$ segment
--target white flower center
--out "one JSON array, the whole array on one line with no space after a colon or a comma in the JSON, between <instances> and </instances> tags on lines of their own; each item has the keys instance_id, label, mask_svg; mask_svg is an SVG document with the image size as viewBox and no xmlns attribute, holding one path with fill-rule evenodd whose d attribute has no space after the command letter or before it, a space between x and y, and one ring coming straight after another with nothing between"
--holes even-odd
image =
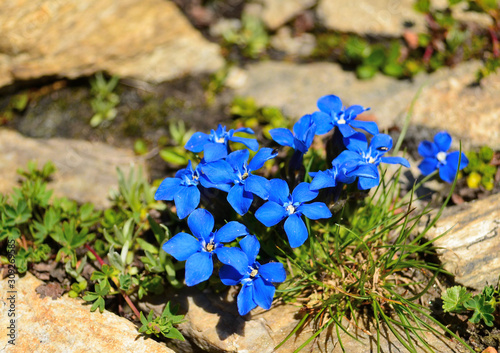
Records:
<instances>
[{"instance_id":1,"label":"white flower center","mask_svg":"<svg viewBox=\"0 0 500 353\"><path fill-rule=\"evenodd\" d=\"M287 210L288 214L293 214L295 211L295 207L291 204L286 207L286 212Z\"/></svg>"},{"instance_id":2,"label":"white flower center","mask_svg":"<svg viewBox=\"0 0 500 353\"><path fill-rule=\"evenodd\" d=\"M373 163L377 160L376 159L370 156L369 161L368 159L368 163L374 164Z\"/></svg>"},{"instance_id":3,"label":"white flower center","mask_svg":"<svg viewBox=\"0 0 500 353\"><path fill-rule=\"evenodd\" d=\"M212 243L210 243L206 245L206 249L208 252L212 252L215 248L215 245Z\"/></svg>"},{"instance_id":4,"label":"white flower center","mask_svg":"<svg viewBox=\"0 0 500 353\"><path fill-rule=\"evenodd\" d=\"M224 137L220 137L216 139L216 142L219 143L224 143L225 142L225 138Z\"/></svg>"},{"instance_id":5,"label":"white flower center","mask_svg":"<svg viewBox=\"0 0 500 353\"><path fill-rule=\"evenodd\" d=\"M446 152L442 152L442 151L438 153L436 157L437 158L439 162L444 162L446 160L446 156L447 156Z\"/></svg>"},{"instance_id":6,"label":"white flower center","mask_svg":"<svg viewBox=\"0 0 500 353\"><path fill-rule=\"evenodd\" d=\"M338 120L337 123L340 124L345 124L346 122L346 120L342 118Z\"/></svg>"},{"instance_id":7,"label":"white flower center","mask_svg":"<svg viewBox=\"0 0 500 353\"><path fill-rule=\"evenodd\" d=\"M250 277L253 278L258 274L258 270L256 269L252 269L251 274L250 272Z\"/></svg>"}]
</instances>

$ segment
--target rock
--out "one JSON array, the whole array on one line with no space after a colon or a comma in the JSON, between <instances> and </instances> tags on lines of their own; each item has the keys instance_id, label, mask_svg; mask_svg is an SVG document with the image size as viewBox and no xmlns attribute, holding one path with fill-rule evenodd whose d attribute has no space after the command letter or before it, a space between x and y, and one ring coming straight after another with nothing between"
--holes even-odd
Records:
<instances>
[{"instance_id":1,"label":"rock","mask_svg":"<svg viewBox=\"0 0 500 353\"><path fill-rule=\"evenodd\" d=\"M306 325L300 333L290 338L285 344L275 351L274 349L296 326L303 316L299 311L300 307L275 303L269 311L257 308L244 317L238 316L235 299L237 293L233 287L224 295L218 295L207 292L203 293L194 288L186 288L170 296L170 300L181 305L187 321L179 327L184 336L197 346L188 348L180 342L173 342L179 352L195 352L200 350L213 352L280 353L293 352L303 344L314 332L311 324ZM353 339L340 330L342 342L346 352L367 352L376 347L375 336L367 336L360 330L356 330L354 325L344 322L345 326L349 326L348 332L356 337L359 341ZM343 351L338 342L338 338L332 325L332 330L325 330L314 344L310 343L304 347L303 351L316 353L325 352L339 353ZM429 333L423 333L426 341L436 351L446 353L462 352L457 344L443 337L439 338ZM398 352L407 350L388 329L381 331L381 352ZM160 314L167 299L163 296L154 301L142 305L141 310L146 311L153 310ZM416 347L421 345L415 341Z\"/></svg>"},{"instance_id":2,"label":"rock","mask_svg":"<svg viewBox=\"0 0 500 353\"><path fill-rule=\"evenodd\" d=\"M3 352L9 353L40 352L111 352L116 353L125 352L172 353L173 351L162 344L139 334L135 325L126 319L105 310L102 314L98 312L90 312L90 306L85 304L82 300L70 298L66 295L56 300L47 297L40 299L34 290L44 283L28 273L22 278L16 278L15 293L9 292L7 280L0 281L0 346ZM6 314L10 307L9 295L15 295L15 330L17 335L14 345L7 344L9 327L11 318Z\"/></svg>"},{"instance_id":3,"label":"rock","mask_svg":"<svg viewBox=\"0 0 500 353\"><path fill-rule=\"evenodd\" d=\"M393 126L402 126L407 109L421 87L422 91L416 103L411 123L421 129L425 127L431 130L448 130L454 137L455 149L458 145L459 139L463 139L463 146L467 148L471 145L484 145L485 141L494 149L500 149L500 119L497 118L500 112L500 101L494 97L500 96L500 73L491 75L484 80L482 86L472 86L476 73L481 64L477 62L467 62L450 69L444 68L434 73L417 75L412 81L397 80L378 73L372 80L359 81L352 72L343 71L339 65L331 63L298 64L268 61L250 65L247 69L245 82L235 91L236 95L253 97L260 106L276 106L282 109L285 114L295 119L317 110L316 102L322 95L333 94L338 95L345 105L359 104L372 109L359 117L363 119L376 121L382 131Z\"/></svg>"},{"instance_id":4,"label":"rock","mask_svg":"<svg viewBox=\"0 0 500 353\"><path fill-rule=\"evenodd\" d=\"M313 34L307 33L302 33L301 35L294 37L290 28L291 27L282 27L277 31L276 35L271 38L271 45L276 49L284 52L289 55L293 56L306 57L310 55L313 51L316 45L316 40Z\"/></svg>"},{"instance_id":5,"label":"rock","mask_svg":"<svg viewBox=\"0 0 500 353\"><path fill-rule=\"evenodd\" d=\"M415 2L411 0L371 0L351 1L331 0L320 0L316 10L317 15L325 26L329 29L342 32L350 32L362 35L377 35L397 37L401 36L408 27L419 32L425 31L425 20L424 15L417 12L413 7Z\"/></svg>"},{"instance_id":6,"label":"rock","mask_svg":"<svg viewBox=\"0 0 500 353\"><path fill-rule=\"evenodd\" d=\"M19 167L25 169L28 161L36 160L40 168L45 162L52 161L57 169L52 182L50 182L48 187L54 190L54 196L65 196L80 203L91 202L98 208L110 207L110 202L107 197L111 189L117 189L118 179L116 169L121 168L126 175L133 164L145 171L145 164L130 151L109 146L103 143L58 138L50 139L38 139L26 138L16 132L0 128L0 193L9 194L17 184L18 176L16 171Z\"/></svg>"},{"instance_id":7,"label":"rock","mask_svg":"<svg viewBox=\"0 0 500 353\"><path fill-rule=\"evenodd\" d=\"M500 271L500 259L498 255L500 251L500 193L481 200L452 207L446 209L437 223L426 235L427 239L432 239L448 231L446 235L434 241L440 261L444 264L444 269L455 275L455 281L462 285L480 290L487 284L497 284Z\"/></svg>"},{"instance_id":8,"label":"rock","mask_svg":"<svg viewBox=\"0 0 500 353\"><path fill-rule=\"evenodd\" d=\"M220 68L224 61L220 55L218 46L205 40L189 23L171 1L155 0L125 0L118 2L111 0L89 0L83 4L77 0L57 1L29 0L17 0L0 2L0 27L2 34L0 41L0 87L10 84L18 80L30 80L50 76L74 78L92 74L98 71L104 71L124 77L128 77L151 82L160 82L192 73L212 72Z\"/></svg>"},{"instance_id":9,"label":"rock","mask_svg":"<svg viewBox=\"0 0 500 353\"><path fill-rule=\"evenodd\" d=\"M247 5L246 12L250 12L254 15L256 15L261 18L269 29L274 30L278 28L303 11L311 7L315 4L316 0L262 0L262 6L258 8L251 3ZM248 5L250 5L250 11Z\"/></svg>"}]
</instances>

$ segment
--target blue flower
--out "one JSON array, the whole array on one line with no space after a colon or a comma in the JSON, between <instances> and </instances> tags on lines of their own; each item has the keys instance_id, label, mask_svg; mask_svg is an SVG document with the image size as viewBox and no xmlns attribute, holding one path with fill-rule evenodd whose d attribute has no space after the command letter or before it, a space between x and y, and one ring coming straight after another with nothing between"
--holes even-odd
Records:
<instances>
[{"instance_id":1,"label":"blue flower","mask_svg":"<svg viewBox=\"0 0 500 353\"><path fill-rule=\"evenodd\" d=\"M211 213L204 209L195 209L188 218L188 225L194 236L182 232L177 234L163 245L163 250L171 255L180 262L186 260L185 269L185 281L188 286L192 286L207 280L213 272L213 255L216 254L219 259L227 264L233 256L238 256L238 249L225 247L221 244L230 242L240 236L248 235L249 233L246 227L238 222L233 221L226 224L217 231L212 232L214 225L214 219Z\"/></svg>"},{"instance_id":2,"label":"blue flower","mask_svg":"<svg viewBox=\"0 0 500 353\"><path fill-rule=\"evenodd\" d=\"M174 201L177 210L177 214L180 219L183 219L198 207L200 200L200 192L198 188L200 181L200 171L198 167L193 170L191 162L189 160L187 167L178 171L173 178L165 178L158 188L155 194L155 200L161 200Z\"/></svg>"},{"instance_id":3,"label":"blue flower","mask_svg":"<svg viewBox=\"0 0 500 353\"><path fill-rule=\"evenodd\" d=\"M340 155L332 161L332 166L329 170L314 172L310 172L309 175L314 178L310 184L310 189L315 191L325 188L335 187L339 185L339 183L350 184L354 182L357 177L376 178L372 174L371 168L361 164L356 160L349 160L345 158L348 156L344 155Z\"/></svg>"},{"instance_id":4,"label":"blue flower","mask_svg":"<svg viewBox=\"0 0 500 353\"><path fill-rule=\"evenodd\" d=\"M452 183L456 175L457 169L461 170L467 166L469 161L463 151L460 158L460 151L456 151L449 153L446 152L450 148L452 140L451 136L447 132L443 131L438 133L434 136L434 142L426 141L422 141L418 147L418 151L424 158L420 165L418 166L423 175L429 175L438 168L441 179L449 183ZM460 166L458 165L460 159Z\"/></svg>"},{"instance_id":5,"label":"blue flower","mask_svg":"<svg viewBox=\"0 0 500 353\"><path fill-rule=\"evenodd\" d=\"M308 237L308 232L305 224L301 217L303 215L310 219L314 220L328 218L332 216L331 212L325 204L320 202L316 202L308 204L304 203L312 200L317 197L318 191L311 191L309 183L299 183L290 196L288 185L284 180L278 179L273 179L270 181L271 187L269 195L269 200L256 211L255 216L259 221L268 227L275 225L285 218L284 228L288 238L290 246L294 248L303 244Z\"/></svg>"},{"instance_id":6,"label":"blue flower","mask_svg":"<svg viewBox=\"0 0 500 353\"><path fill-rule=\"evenodd\" d=\"M336 127L340 130L342 136L349 137L357 132L352 128L358 128L364 130L370 134L374 135L379 133L378 127L375 122L370 122L354 120L358 115L371 108L364 108L359 105L354 105L347 108L343 107L340 98L334 95L327 95L318 100L317 105L320 111L312 114L314 121L317 126L316 134L324 134Z\"/></svg>"},{"instance_id":7,"label":"blue flower","mask_svg":"<svg viewBox=\"0 0 500 353\"><path fill-rule=\"evenodd\" d=\"M204 158L206 162L211 162L226 157L229 152L229 141L241 143L255 152L258 148L258 143L256 139L252 139L234 136L235 133L242 132L250 134L255 134L250 128L240 128L235 130L231 129L226 132L226 127L219 124L217 130L211 130L210 134L199 132L194 133L185 146L186 149L195 153L204 152Z\"/></svg>"},{"instance_id":8,"label":"blue flower","mask_svg":"<svg viewBox=\"0 0 500 353\"><path fill-rule=\"evenodd\" d=\"M358 132L348 138L343 139L345 145L347 149L340 154L338 158L342 160L349 160L356 163L362 172L359 176L358 183L359 190L366 190L378 185L380 181L379 171L377 167L381 163L396 164L400 164L406 167L410 166L408 161L404 158L400 157L382 157L386 152L392 148L392 139L389 135L383 134L377 134L371 138L369 146L366 136L362 133Z\"/></svg>"},{"instance_id":9,"label":"blue flower","mask_svg":"<svg viewBox=\"0 0 500 353\"><path fill-rule=\"evenodd\" d=\"M260 248L260 244L255 236L249 235L242 239L239 243L241 249L238 255L230 258L224 266L219 270L219 276L222 282L226 285L236 285L241 283L242 287L238 295L237 300L238 310L241 315L245 315L258 305L266 310L270 309L275 292L275 286L271 283L279 283L285 281L286 277L286 273L282 264L278 262L273 262L262 265L255 260L257 256Z\"/></svg>"},{"instance_id":10,"label":"blue flower","mask_svg":"<svg viewBox=\"0 0 500 353\"><path fill-rule=\"evenodd\" d=\"M287 146L292 147L295 151L290 163L292 169L299 169L302 163L303 155L307 152L313 141L316 131L316 125L311 115L305 115L295 123L293 127L293 134L289 129L281 128L271 129L269 132L274 141L283 146Z\"/></svg>"},{"instance_id":11,"label":"blue flower","mask_svg":"<svg viewBox=\"0 0 500 353\"><path fill-rule=\"evenodd\" d=\"M268 199L270 185L268 180L261 176L252 174L252 172L261 168L267 160L273 158L278 154L272 148L261 148L248 164L249 150L243 150L232 152L226 159L208 163L203 167L203 171L211 182L220 185L231 185L228 193L227 200L238 214L243 215L248 211L253 201L254 195L256 195L263 199ZM225 187L218 187L222 190L227 191Z\"/></svg>"}]
</instances>

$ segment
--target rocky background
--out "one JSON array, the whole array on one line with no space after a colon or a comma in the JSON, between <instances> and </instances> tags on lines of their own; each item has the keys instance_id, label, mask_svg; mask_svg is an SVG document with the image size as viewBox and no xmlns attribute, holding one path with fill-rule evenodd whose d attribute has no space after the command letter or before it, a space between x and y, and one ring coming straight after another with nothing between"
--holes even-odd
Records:
<instances>
[{"instance_id":1,"label":"rocky background","mask_svg":"<svg viewBox=\"0 0 500 353\"><path fill-rule=\"evenodd\" d=\"M206 130L231 119L227 106L235 96L252 97L259 106L276 106L293 120L315 110L316 101L321 95L336 94L347 104L361 104L372 108L365 117L378 123L381 129L400 130L412 99L420 92L412 114L409 138L429 138L437 131L446 129L453 135L456 149L460 140L464 149L486 144L498 151L500 146L500 74L492 74L479 85L474 83L480 62L468 61L430 73L421 73L410 80L400 80L379 74L364 82L335 62L307 60L317 41L309 32L297 33L296 28L315 21L328 30L371 36L400 37L410 30L425 30L426 22L413 8L413 1L266 0L256 1L214 1L212 6L202 6L202 1L136 0L49 0L3 0L0 6L0 193L9 193L17 183L16 170L35 158L40 164L52 160L58 169L52 185L57 195L106 207L108 190L116 187L116 168L140 165L158 179L166 169L164 162L152 153L140 157L133 153L133 142L143 134L155 141L167 133L167 120L181 119L194 128ZM5 352L50 351L170 352L165 344L138 337L133 324L111 313L90 313L80 300L63 297L56 300L34 294L42 282L28 274L18 282L21 313L18 346L8 346ZM270 352L298 324L297 307L279 305L267 312L254 311L250 317L241 318L228 306L221 307L216 295L187 290L171 295L181 301L187 320L180 328L189 341L172 348L184 352ZM477 290L487 283L496 283L500 267L500 197L494 195L481 201L450 208L436 225L436 235L454 227L437 245L443 249L438 253L447 270L455 274L457 283ZM271 36L271 54L265 58L239 60L216 40L225 27L241 26L241 14L252 14L262 20ZM120 76L118 115L106 126L92 128L89 123L92 113L88 100L88 78L99 72ZM461 352L455 342L429 336L429 344L440 352ZM345 336L344 341L349 351L366 352L375 342L367 335L358 343ZM487 26L489 18L457 9L456 16L464 21ZM1 288L0 348L4 349L7 323L3 314L6 290ZM342 351L326 333L325 346L309 345L312 351ZM402 349L388 332L381 349L388 352ZM290 340L279 352L290 352L304 341L300 337L296 341ZM16 110L11 103L21 94L27 97L26 105ZM210 88L219 72L225 72L224 80L216 90ZM64 318L66 312L72 312L73 323ZM161 311L160 303L152 308ZM229 292L227 300L235 300Z\"/></svg>"}]
</instances>

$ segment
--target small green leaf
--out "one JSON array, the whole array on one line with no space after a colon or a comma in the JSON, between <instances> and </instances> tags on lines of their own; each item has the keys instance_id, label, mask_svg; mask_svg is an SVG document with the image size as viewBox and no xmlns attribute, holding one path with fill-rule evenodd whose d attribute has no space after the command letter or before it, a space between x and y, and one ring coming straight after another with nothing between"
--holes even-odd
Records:
<instances>
[{"instance_id":1,"label":"small green leaf","mask_svg":"<svg viewBox=\"0 0 500 353\"><path fill-rule=\"evenodd\" d=\"M474 310L473 316L470 318L470 322L474 323L478 323L482 319L486 325L492 327L493 325L494 317L492 314L496 309L490 304L485 302L485 297L477 295L475 297L467 301L464 305L468 310Z\"/></svg>"},{"instance_id":2,"label":"small green leaf","mask_svg":"<svg viewBox=\"0 0 500 353\"><path fill-rule=\"evenodd\" d=\"M461 312L465 311L464 303L471 298L471 294L467 292L466 288L459 286L453 286L455 287L448 288L442 296L443 304L443 310L446 312Z\"/></svg>"}]
</instances>

